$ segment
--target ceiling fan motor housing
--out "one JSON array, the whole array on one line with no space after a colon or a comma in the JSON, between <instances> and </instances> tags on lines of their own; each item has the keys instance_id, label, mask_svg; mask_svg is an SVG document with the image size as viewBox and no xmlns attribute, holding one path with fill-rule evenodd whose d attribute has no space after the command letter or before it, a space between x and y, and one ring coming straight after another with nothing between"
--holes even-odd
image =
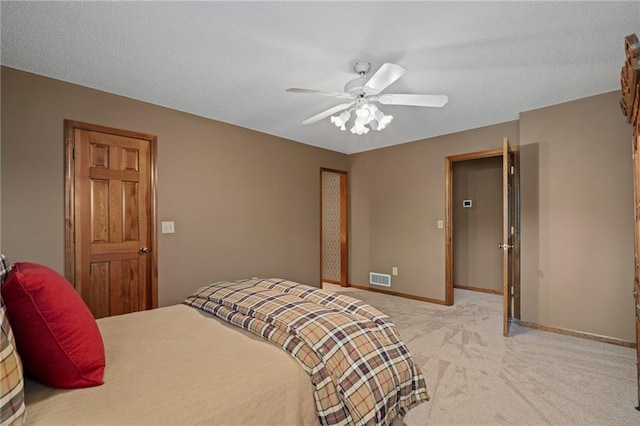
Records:
<instances>
[{"instance_id":1,"label":"ceiling fan motor housing","mask_svg":"<svg viewBox=\"0 0 640 426\"><path fill-rule=\"evenodd\" d=\"M361 76L346 83L344 87L344 91L349 94L355 96L364 96L364 90L363 88L369 79L369 77L365 77L365 74L369 72L371 65L368 61L357 61L354 65L354 71Z\"/></svg>"},{"instance_id":2,"label":"ceiling fan motor housing","mask_svg":"<svg viewBox=\"0 0 640 426\"><path fill-rule=\"evenodd\" d=\"M361 77L350 81L346 83L344 87L344 91L349 94L355 96L359 96L364 95L364 90L363 88L369 79L368 77Z\"/></svg>"},{"instance_id":3,"label":"ceiling fan motor housing","mask_svg":"<svg viewBox=\"0 0 640 426\"><path fill-rule=\"evenodd\" d=\"M366 61L358 61L354 64L354 68L355 72L361 75L368 73L371 67L370 63Z\"/></svg>"}]
</instances>

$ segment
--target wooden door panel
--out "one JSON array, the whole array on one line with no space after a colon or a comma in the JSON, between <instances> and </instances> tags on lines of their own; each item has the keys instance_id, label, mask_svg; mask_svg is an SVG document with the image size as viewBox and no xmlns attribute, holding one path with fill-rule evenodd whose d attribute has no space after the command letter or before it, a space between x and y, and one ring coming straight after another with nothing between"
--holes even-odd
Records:
<instances>
[{"instance_id":1,"label":"wooden door panel","mask_svg":"<svg viewBox=\"0 0 640 426\"><path fill-rule=\"evenodd\" d=\"M109 295L110 291L109 284L110 280L109 267L109 262L95 262L90 265L90 285L85 287L87 295L84 298L96 318L99 318L109 316L110 312Z\"/></svg>"},{"instance_id":2,"label":"wooden door panel","mask_svg":"<svg viewBox=\"0 0 640 426\"><path fill-rule=\"evenodd\" d=\"M138 213L141 210L139 200L140 199L139 186L137 182L122 182L121 193L123 216L122 214L121 232L122 230L121 240L122 242L131 241L136 241L140 240L140 226Z\"/></svg>"},{"instance_id":3,"label":"wooden door panel","mask_svg":"<svg viewBox=\"0 0 640 426\"><path fill-rule=\"evenodd\" d=\"M152 194L153 182L152 149L156 138L141 138L131 132L97 129L76 128L72 133L68 129L68 135L73 134L74 178L74 204L75 280L74 284L96 318L148 309L157 306L157 295L155 276L152 272L151 249L154 245L152 208L154 204Z\"/></svg>"},{"instance_id":4,"label":"wooden door panel","mask_svg":"<svg viewBox=\"0 0 640 426\"><path fill-rule=\"evenodd\" d=\"M90 225L91 233L91 243L104 243L110 241L109 216L108 214L110 201L109 181L105 180L96 180L92 179L90 182L90 205L91 209L89 217L91 221Z\"/></svg>"},{"instance_id":5,"label":"wooden door panel","mask_svg":"<svg viewBox=\"0 0 640 426\"><path fill-rule=\"evenodd\" d=\"M98 243L92 244L90 252L92 262L101 261L109 261L128 258L139 258L139 249L140 249L138 241L129 241L116 244L108 242L104 243Z\"/></svg>"},{"instance_id":6,"label":"wooden door panel","mask_svg":"<svg viewBox=\"0 0 640 426\"><path fill-rule=\"evenodd\" d=\"M143 264L137 259L132 259L128 260L118 260L110 262L111 283L110 292L110 315L116 315L146 309L146 288L144 284L144 276L140 274Z\"/></svg>"},{"instance_id":7,"label":"wooden door panel","mask_svg":"<svg viewBox=\"0 0 640 426\"><path fill-rule=\"evenodd\" d=\"M139 170L139 153L136 149L122 148L121 155L121 163L120 170L138 172Z\"/></svg>"},{"instance_id":8,"label":"wooden door panel","mask_svg":"<svg viewBox=\"0 0 640 426\"><path fill-rule=\"evenodd\" d=\"M96 143L92 143L90 146L90 160L89 166L95 168L102 168L109 169L109 147L110 146Z\"/></svg>"},{"instance_id":9,"label":"wooden door panel","mask_svg":"<svg viewBox=\"0 0 640 426\"><path fill-rule=\"evenodd\" d=\"M139 172L125 171L114 170L110 169L98 168L91 168L90 173L91 178L98 180L102 179L105 180L118 179L122 181L137 181Z\"/></svg>"}]
</instances>

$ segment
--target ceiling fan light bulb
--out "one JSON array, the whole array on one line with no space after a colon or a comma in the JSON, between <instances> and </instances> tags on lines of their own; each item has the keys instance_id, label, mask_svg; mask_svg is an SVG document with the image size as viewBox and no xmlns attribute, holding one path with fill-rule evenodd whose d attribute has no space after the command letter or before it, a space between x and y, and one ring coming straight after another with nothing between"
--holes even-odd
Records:
<instances>
[{"instance_id":1,"label":"ceiling fan light bulb","mask_svg":"<svg viewBox=\"0 0 640 426\"><path fill-rule=\"evenodd\" d=\"M393 117L394 116L389 115L385 115L383 114L379 121L378 119L379 127L380 125L382 130L384 128L392 121Z\"/></svg>"},{"instance_id":2,"label":"ceiling fan light bulb","mask_svg":"<svg viewBox=\"0 0 640 426\"><path fill-rule=\"evenodd\" d=\"M361 118L357 118L355 121L354 125L351 129L352 133L360 135L368 133L369 129L365 126L366 123Z\"/></svg>"},{"instance_id":3,"label":"ceiling fan light bulb","mask_svg":"<svg viewBox=\"0 0 640 426\"><path fill-rule=\"evenodd\" d=\"M375 127L371 125L375 130L381 130L385 128L387 124L389 124L393 118L394 117L390 115L386 115L379 110L380 109L375 108L375 119L377 123L376 123Z\"/></svg>"},{"instance_id":4,"label":"ceiling fan light bulb","mask_svg":"<svg viewBox=\"0 0 640 426\"><path fill-rule=\"evenodd\" d=\"M345 124L349 117L347 113L347 119L344 119L344 113L339 116L331 116L331 122L337 126L335 127L339 127L342 131L346 130Z\"/></svg>"},{"instance_id":5,"label":"ceiling fan light bulb","mask_svg":"<svg viewBox=\"0 0 640 426\"><path fill-rule=\"evenodd\" d=\"M359 120L360 119L366 119L369 117L370 113L369 109L365 105L360 108L356 110L356 114Z\"/></svg>"}]
</instances>

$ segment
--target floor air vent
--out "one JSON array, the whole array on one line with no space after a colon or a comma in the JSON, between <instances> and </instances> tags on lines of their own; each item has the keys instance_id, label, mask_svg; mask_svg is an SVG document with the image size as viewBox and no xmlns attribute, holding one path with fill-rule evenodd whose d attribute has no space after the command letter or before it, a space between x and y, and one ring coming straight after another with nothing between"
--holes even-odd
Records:
<instances>
[{"instance_id":1,"label":"floor air vent","mask_svg":"<svg viewBox=\"0 0 640 426\"><path fill-rule=\"evenodd\" d=\"M388 287L392 286L391 285L391 275L370 272L370 284L378 285Z\"/></svg>"}]
</instances>

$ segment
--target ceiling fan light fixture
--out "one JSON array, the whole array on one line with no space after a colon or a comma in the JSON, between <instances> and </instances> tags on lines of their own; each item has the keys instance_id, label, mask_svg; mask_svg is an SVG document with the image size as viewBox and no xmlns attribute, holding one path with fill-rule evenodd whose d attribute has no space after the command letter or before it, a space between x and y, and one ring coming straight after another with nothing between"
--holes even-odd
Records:
<instances>
[{"instance_id":1,"label":"ceiling fan light fixture","mask_svg":"<svg viewBox=\"0 0 640 426\"><path fill-rule=\"evenodd\" d=\"M374 119L374 111L375 105L373 108L371 105L367 104L363 104L362 106L356 109L356 114L358 118L366 124L367 124L372 120Z\"/></svg>"},{"instance_id":2,"label":"ceiling fan light fixture","mask_svg":"<svg viewBox=\"0 0 640 426\"><path fill-rule=\"evenodd\" d=\"M350 118L350 112L348 111L344 111L343 113L338 116L331 116L331 122L341 129L339 130L345 131L346 129L345 125Z\"/></svg>"},{"instance_id":3,"label":"ceiling fan light fixture","mask_svg":"<svg viewBox=\"0 0 640 426\"><path fill-rule=\"evenodd\" d=\"M383 129L392 121L393 117L392 115L387 115L383 114L380 110L377 110L375 114L375 120L377 121L377 125L374 129L379 131Z\"/></svg>"},{"instance_id":4,"label":"ceiling fan light fixture","mask_svg":"<svg viewBox=\"0 0 640 426\"><path fill-rule=\"evenodd\" d=\"M350 129L353 134L361 135L369 132L369 128L365 126L365 124L362 120L356 119L354 123L354 126Z\"/></svg>"},{"instance_id":5,"label":"ceiling fan light fixture","mask_svg":"<svg viewBox=\"0 0 640 426\"><path fill-rule=\"evenodd\" d=\"M351 111L355 111L355 118L353 127L350 129L353 134L362 135L368 133L370 129L379 131L385 128L390 123L393 118L391 115L386 115L373 104L363 103L358 107L343 112L337 116L331 116L331 123L340 128L342 131L346 130L346 124L351 118Z\"/></svg>"}]
</instances>

